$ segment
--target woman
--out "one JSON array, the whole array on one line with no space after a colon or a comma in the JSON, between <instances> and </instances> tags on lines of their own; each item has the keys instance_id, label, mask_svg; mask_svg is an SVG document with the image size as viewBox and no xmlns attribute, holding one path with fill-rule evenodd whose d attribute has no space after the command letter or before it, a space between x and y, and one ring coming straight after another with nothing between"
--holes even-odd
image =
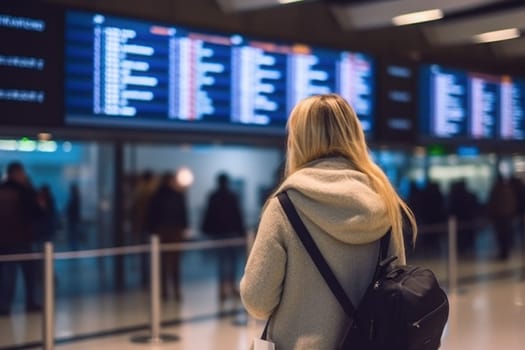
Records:
<instances>
[{"instance_id":1,"label":"woman","mask_svg":"<svg viewBox=\"0 0 525 350\"><path fill-rule=\"evenodd\" d=\"M360 122L350 105L338 95L330 94L310 97L300 102L292 111L288 123L288 140L285 179L276 192L287 191L301 218L332 269L354 304L358 304L371 280L377 262L380 238L392 227L389 254L398 256L398 264L406 263L403 238L403 216L407 217L412 227L415 239L416 229L414 216L408 207L398 196L384 173L370 158ZM256 238L241 281L241 298L250 315L260 319L271 318L267 337L276 344L276 349L335 349L345 330L346 318L343 310L316 268L287 219L277 198L272 196L264 207Z\"/></svg>"}]
</instances>

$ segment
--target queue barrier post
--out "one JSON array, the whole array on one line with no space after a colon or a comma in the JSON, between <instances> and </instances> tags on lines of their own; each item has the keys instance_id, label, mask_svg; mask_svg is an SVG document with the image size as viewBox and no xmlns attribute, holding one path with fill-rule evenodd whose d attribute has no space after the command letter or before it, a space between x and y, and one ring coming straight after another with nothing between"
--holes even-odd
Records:
<instances>
[{"instance_id":1,"label":"queue barrier post","mask_svg":"<svg viewBox=\"0 0 525 350\"><path fill-rule=\"evenodd\" d=\"M161 331L161 256L160 241L158 235L152 235L150 241L150 335L133 337L131 342L144 343L150 343L157 344L178 341L179 337L175 335L165 334L161 334L160 329Z\"/></svg>"},{"instance_id":2,"label":"queue barrier post","mask_svg":"<svg viewBox=\"0 0 525 350\"><path fill-rule=\"evenodd\" d=\"M447 264L448 280L448 285L449 293L455 293L457 290L457 281L458 275L457 268L458 264L457 249L457 220L455 216L450 216L448 220L448 260Z\"/></svg>"},{"instance_id":3,"label":"queue barrier post","mask_svg":"<svg viewBox=\"0 0 525 350\"><path fill-rule=\"evenodd\" d=\"M54 331L55 327L54 306L54 259L53 254L54 248L52 242L45 242L44 247L44 267L43 271L44 275L44 294L43 317L43 343L45 350L54 350Z\"/></svg>"}]
</instances>

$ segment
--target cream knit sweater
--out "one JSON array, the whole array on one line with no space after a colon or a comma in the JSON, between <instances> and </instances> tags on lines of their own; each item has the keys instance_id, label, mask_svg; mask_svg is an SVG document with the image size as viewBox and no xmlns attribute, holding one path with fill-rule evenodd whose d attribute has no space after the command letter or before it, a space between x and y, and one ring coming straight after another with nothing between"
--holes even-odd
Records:
<instances>
[{"instance_id":1,"label":"cream knit sweater","mask_svg":"<svg viewBox=\"0 0 525 350\"><path fill-rule=\"evenodd\" d=\"M345 313L322 278L287 219L277 198L272 198L263 212L254 245L248 259L240 286L242 301L248 312L255 318L266 319L272 314L269 330L269 338L276 343L276 350L310 349L321 350L335 349L344 332L346 321ZM322 159L311 163L288 178L279 189L287 191L300 216L334 273L347 292L354 304L359 302L372 277L377 259L379 247L378 241L390 227L383 202L371 188L367 176L353 169L351 163L341 157ZM404 247L390 245L390 253L399 256L399 263L405 263Z\"/></svg>"}]
</instances>

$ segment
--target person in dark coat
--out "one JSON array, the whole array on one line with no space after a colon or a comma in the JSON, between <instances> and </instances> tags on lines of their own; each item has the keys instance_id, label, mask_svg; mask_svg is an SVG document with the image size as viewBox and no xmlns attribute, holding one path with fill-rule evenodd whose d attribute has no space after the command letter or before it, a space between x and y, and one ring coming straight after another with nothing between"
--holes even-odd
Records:
<instances>
[{"instance_id":1,"label":"person in dark coat","mask_svg":"<svg viewBox=\"0 0 525 350\"><path fill-rule=\"evenodd\" d=\"M467 189L466 181L463 179L452 184L448 198L448 211L449 215L453 215L457 218L458 224L458 248L461 253L473 250L475 239L475 231L474 226L476 217L479 210L479 203L476 195Z\"/></svg>"},{"instance_id":2,"label":"person in dark coat","mask_svg":"<svg viewBox=\"0 0 525 350\"><path fill-rule=\"evenodd\" d=\"M153 172L150 170L145 170L141 175L136 185L130 210L130 217L133 241L136 244L148 243L148 238L147 217L151 199L156 190L157 182ZM141 284L144 288L147 286L150 278L148 256L147 254L141 254L140 258L141 280Z\"/></svg>"},{"instance_id":3,"label":"person in dark coat","mask_svg":"<svg viewBox=\"0 0 525 350\"><path fill-rule=\"evenodd\" d=\"M491 188L487 205L488 212L491 218L499 248L498 258L504 260L508 258L510 253L510 246L512 238L512 220L516 212L516 197L509 181L504 178L501 174L498 174L496 180Z\"/></svg>"},{"instance_id":4,"label":"person in dark coat","mask_svg":"<svg viewBox=\"0 0 525 350\"><path fill-rule=\"evenodd\" d=\"M150 234L155 234L159 235L161 243L171 243L183 241L184 232L188 227L188 215L185 194L178 185L176 176L173 172L169 172L163 175L160 186L153 195L150 202L147 218L147 225ZM181 301L180 264L180 253L176 251L174 252L166 252L162 254L162 295L165 300L169 297L170 286L174 288L175 300Z\"/></svg>"},{"instance_id":5,"label":"person in dark coat","mask_svg":"<svg viewBox=\"0 0 525 350\"><path fill-rule=\"evenodd\" d=\"M57 209L55 200L49 185L46 184L41 186L38 192L38 199L43 211L43 215L41 217L37 222L37 237L39 245L42 246L44 242L51 241L53 240L57 230L60 226L60 222Z\"/></svg>"},{"instance_id":6,"label":"person in dark coat","mask_svg":"<svg viewBox=\"0 0 525 350\"><path fill-rule=\"evenodd\" d=\"M222 173L217 176L217 189L210 194L208 200L202 225L202 231L207 235L215 239L239 237L244 236L245 232L244 223L237 196L229 187L229 179L227 174ZM236 270L238 254L236 247L225 247L219 249L218 255L219 295L220 300L223 301L230 296L237 295L237 285Z\"/></svg>"},{"instance_id":7,"label":"person in dark coat","mask_svg":"<svg viewBox=\"0 0 525 350\"><path fill-rule=\"evenodd\" d=\"M76 183L72 183L70 186L69 198L66 206L67 228L67 232L69 244L72 250L77 250L79 247L79 242L81 238L82 231L81 230L81 202L80 191L79 187Z\"/></svg>"},{"instance_id":8,"label":"person in dark coat","mask_svg":"<svg viewBox=\"0 0 525 350\"><path fill-rule=\"evenodd\" d=\"M519 178L514 175L510 177L509 182L512 188L515 195L516 201L516 215L515 222L516 231L518 237L522 237L522 244L525 249L525 242L523 242L525 230L525 185L523 181Z\"/></svg>"},{"instance_id":9,"label":"person in dark coat","mask_svg":"<svg viewBox=\"0 0 525 350\"><path fill-rule=\"evenodd\" d=\"M511 240L512 240L512 220L515 215L517 207L517 202L515 194L509 181L505 179L501 174L498 174L496 180L491 189L487 205L487 209L493 225L499 247L498 259L504 260L509 257Z\"/></svg>"},{"instance_id":10,"label":"person in dark coat","mask_svg":"<svg viewBox=\"0 0 525 350\"><path fill-rule=\"evenodd\" d=\"M13 162L8 165L6 180L0 184L0 254L7 254L30 253L33 249L33 245L36 241L35 236L35 224L44 213L38 201L37 193L33 188L22 164L18 162ZM37 311L42 309L36 299L36 273L35 268L38 264L33 261L26 261L18 262L0 262L0 314L10 314L16 285L17 267L21 267L24 279L26 306L26 311Z\"/></svg>"}]
</instances>

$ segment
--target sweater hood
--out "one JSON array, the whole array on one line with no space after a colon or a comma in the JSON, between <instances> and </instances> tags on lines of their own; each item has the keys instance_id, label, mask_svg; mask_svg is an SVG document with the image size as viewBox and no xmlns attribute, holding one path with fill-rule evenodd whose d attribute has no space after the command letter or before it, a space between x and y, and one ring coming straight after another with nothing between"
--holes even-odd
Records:
<instances>
[{"instance_id":1,"label":"sweater hood","mask_svg":"<svg viewBox=\"0 0 525 350\"><path fill-rule=\"evenodd\" d=\"M350 161L341 157L326 158L312 162L287 178L280 187L279 192L287 191L297 211L309 229L317 229L346 244L366 244L377 240L383 236L390 226L386 208L381 198L372 188L368 176L361 172L357 171Z\"/></svg>"}]
</instances>

